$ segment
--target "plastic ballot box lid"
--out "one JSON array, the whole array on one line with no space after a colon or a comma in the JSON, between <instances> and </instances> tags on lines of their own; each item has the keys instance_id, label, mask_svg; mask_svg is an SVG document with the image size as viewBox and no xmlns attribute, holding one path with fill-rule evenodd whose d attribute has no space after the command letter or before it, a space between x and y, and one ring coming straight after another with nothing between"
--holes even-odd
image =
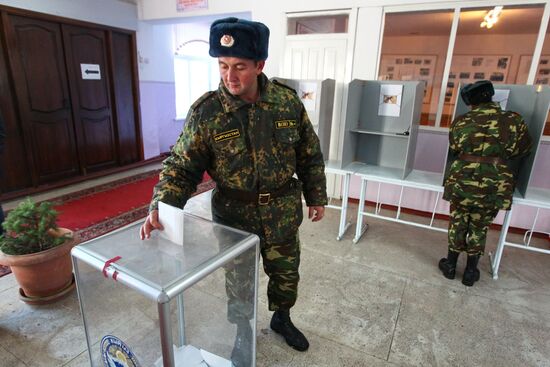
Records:
<instances>
[{"instance_id":1,"label":"plastic ballot box lid","mask_svg":"<svg viewBox=\"0 0 550 367\"><path fill-rule=\"evenodd\" d=\"M183 245L174 243L160 235L158 230L152 232L149 239L141 240L139 232L142 221L134 223L115 231L77 246L72 251L72 255L103 272L104 276L125 284L160 302L159 295L164 294L170 299L231 260L259 243L259 238L255 235L212 222L185 212L183 218Z\"/></svg>"}]
</instances>

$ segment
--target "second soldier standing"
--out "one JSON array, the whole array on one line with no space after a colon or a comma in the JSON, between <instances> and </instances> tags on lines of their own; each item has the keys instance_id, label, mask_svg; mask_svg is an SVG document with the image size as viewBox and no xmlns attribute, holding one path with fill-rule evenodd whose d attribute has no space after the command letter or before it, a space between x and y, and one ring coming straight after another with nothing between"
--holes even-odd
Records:
<instances>
[{"instance_id":1,"label":"second soldier standing","mask_svg":"<svg viewBox=\"0 0 550 367\"><path fill-rule=\"evenodd\" d=\"M463 274L462 283L467 286L471 286L480 279L480 273L477 267L479 259L484 253L487 231L499 210L510 210L515 184L514 174L508 165L511 160L529 154L531 147L531 139L522 117L515 112L503 111L498 103L492 102L494 87L490 81L484 80L465 86L461 92L461 96L466 104L472 108L470 112L458 117L452 122L449 133L449 146L451 154L456 158L452 163L444 185L444 199L450 201L450 212L448 238L448 256L439 261L439 267L445 277L451 279L455 278L457 258L462 251L467 253L467 264Z\"/></svg>"}]
</instances>

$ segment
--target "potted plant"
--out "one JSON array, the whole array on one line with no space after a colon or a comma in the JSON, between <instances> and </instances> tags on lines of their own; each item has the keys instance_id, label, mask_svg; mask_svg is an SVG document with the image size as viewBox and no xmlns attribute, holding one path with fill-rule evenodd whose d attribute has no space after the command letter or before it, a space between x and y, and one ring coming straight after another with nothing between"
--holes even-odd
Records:
<instances>
[{"instance_id":1,"label":"potted plant","mask_svg":"<svg viewBox=\"0 0 550 367\"><path fill-rule=\"evenodd\" d=\"M24 301L31 304L43 304L53 302L68 294L74 287L70 251L76 243L72 231L57 226L56 222L58 213L53 209L53 205L49 202L42 202L38 204L27 198L14 209L9 212L3 224L4 233L0 238L0 264L9 266L20 286L20 298Z\"/></svg>"}]
</instances>

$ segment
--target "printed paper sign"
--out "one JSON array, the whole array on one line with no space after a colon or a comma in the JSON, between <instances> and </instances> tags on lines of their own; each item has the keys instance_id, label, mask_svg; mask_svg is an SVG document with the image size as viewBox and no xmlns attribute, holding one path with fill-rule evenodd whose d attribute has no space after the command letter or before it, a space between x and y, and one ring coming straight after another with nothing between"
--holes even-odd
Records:
<instances>
[{"instance_id":1,"label":"printed paper sign","mask_svg":"<svg viewBox=\"0 0 550 367\"><path fill-rule=\"evenodd\" d=\"M403 85L391 84L382 84L380 90L380 94L378 116L386 116L399 117L400 115L401 100L402 96Z\"/></svg>"},{"instance_id":2,"label":"printed paper sign","mask_svg":"<svg viewBox=\"0 0 550 367\"><path fill-rule=\"evenodd\" d=\"M101 79L100 65L98 64L80 64L81 69L82 79L99 80Z\"/></svg>"},{"instance_id":3,"label":"printed paper sign","mask_svg":"<svg viewBox=\"0 0 550 367\"><path fill-rule=\"evenodd\" d=\"M315 105L317 90L317 84L309 82L299 82L299 90L298 92L300 99L304 105L306 111L315 111L316 105Z\"/></svg>"},{"instance_id":4,"label":"printed paper sign","mask_svg":"<svg viewBox=\"0 0 550 367\"><path fill-rule=\"evenodd\" d=\"M193 10L202 9L208 9L208 1L206 0L177 0L177 11L180 12Z\"/></svg>"},{"instance_id":5,"label":"printed paper sign","mask_svg":"<svg viewBox=\"0 0 550 367\"><path fill-rule=\"evenodd\" d=\"M495 89L494 92L495 92L492 98L492 101L495 102L499 103L502 110L505 110L506 108L509 96L510 90L506 89Z\"/></svg>"}]
</instances>

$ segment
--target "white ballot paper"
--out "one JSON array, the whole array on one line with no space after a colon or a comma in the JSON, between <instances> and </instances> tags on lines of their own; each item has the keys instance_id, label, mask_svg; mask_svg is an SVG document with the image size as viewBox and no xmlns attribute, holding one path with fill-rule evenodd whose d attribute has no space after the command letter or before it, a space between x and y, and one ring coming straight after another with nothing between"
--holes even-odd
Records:
<instances>
[{"instance_id":1,"label":"white ballot paper","mask_svg":"<svg viewBox=\"0 0 550 367\"><path fill-rule=\"evenodd\" d=\"M184 219L184 212L183 210L169 205L159 201L158 210L159 208L159 221L163 226L165 230L159 232L161 236L176 244L183 246L184 235L183 231L184 231L183 223Z\"/></svg>"},{"instance_id":2,"label":"white ballot paper","mask_svg":"<svg viewBox=\"0 0 550 367\"><path fill-rule=\"evenodd\" d=\"M507 103L509 98L510 90L508 89L495 89L494 92L492 99L493 102L499 103L502 110L506 110Z\"/></svg>"},{"instance_id":3,"label":"white ballot paper","mask_svg":"<svg viewBox=\"0 0 550 367\"><path fill-rule=\"evenodd\" d=\"M191 345L187 345L180 347L173 345L175 365L177 367L233 367L232 362L202 349L199 349ZM163 367L163 362L162 357L155 362L155 367Z\"/></svg>"}]
</instances>

